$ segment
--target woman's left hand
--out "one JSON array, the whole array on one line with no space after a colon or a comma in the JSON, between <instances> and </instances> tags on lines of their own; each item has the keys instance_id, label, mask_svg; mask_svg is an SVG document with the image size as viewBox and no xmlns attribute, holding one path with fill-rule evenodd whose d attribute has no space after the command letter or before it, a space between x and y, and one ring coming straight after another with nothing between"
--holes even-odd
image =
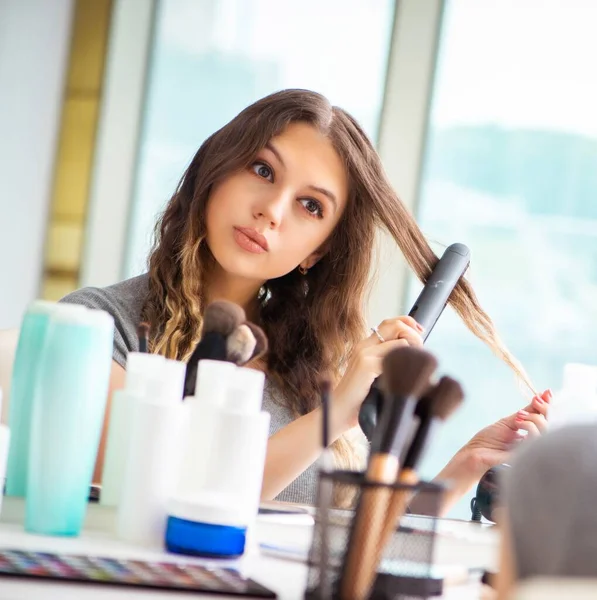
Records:
<instances>
[{"instance_id":1,"label":"woman's left hand","mask_svg":"<svg viewBox=\"0 0 597 600\"><path fill-rule=\"evenodd\" d=\"M551 390L547 390L539 396L535 396L529 405L523 409L488 426L481 430L464 446L454 456L435 480L449 480L451 485L443 503L442 514L446 512L454 503L471 489L487 470L497 465L507 462L510 452L515 445L527 437L536 437L546 430L549 405L552 398ZM519 431L527 431L526 436Z\"/></svg>"},{"instance_id":2,"label":"woman's left hand","mask_svg":"<svg viewBox=\"0 0 597 600\"><path fill-rule=\"evenodd\" d=\"M539 396L535 396L529 405L515 413L503 418L479 431L460 451L469 454L469 463L479 478L491 467L507 462L509 454L515 444L523 440L527 437L535 437L544 432L547 426L548 408L553 395L549 389ZM523 435L520 430L528 432Z\"/></svg>"}]
</instances>

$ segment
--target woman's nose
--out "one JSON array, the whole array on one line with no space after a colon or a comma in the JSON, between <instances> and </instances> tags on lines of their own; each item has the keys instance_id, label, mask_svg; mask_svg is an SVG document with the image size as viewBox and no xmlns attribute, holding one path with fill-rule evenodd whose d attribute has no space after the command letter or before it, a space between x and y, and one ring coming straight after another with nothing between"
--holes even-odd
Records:
<instances>
[{"instance_id":1,"label":"woman's nose","mask_svg":"<svg viewBox=\"0 0 597 600\"><path fill-rule=\"evenodd\" d=\"M268 222L268 226L273 229L279 227L282 222L289 203L288 194L280 193L276 193L260 199L256 204L254 211L255 218L263 219Z\"/></svg>"}]
</instances>

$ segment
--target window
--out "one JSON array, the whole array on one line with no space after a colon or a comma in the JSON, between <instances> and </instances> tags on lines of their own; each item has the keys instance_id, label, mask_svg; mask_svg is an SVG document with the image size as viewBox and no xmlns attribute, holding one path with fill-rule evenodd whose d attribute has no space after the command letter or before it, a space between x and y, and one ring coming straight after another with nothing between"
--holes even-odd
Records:
<instances>
[{"instance_id":1,"label":"window","mask_svg":"<svg viewBox=\"0 0 597 600\"><path fill-rule=\"evenodd\" d=\"M485 309L492 317L503 339L527 370L538 391L558 388L565 362L597 363L597 84L593 73L597 44L593 26L597 21L597 5L581 0L563 3L538 0L449 0L444 17L417 216L428 238L445 246L458 241L471 247L472 267L469 276ZM467 391L466 404L444 429L424 467L425 475L435 475L447 459L480 428L523 407L525 400L511 372L463 326L452 311L448 309L429 338L428 346L439 355L442 371L461 379ZM459 504L454 515L469 518L469 497ZM412 283L409 294L413 300L421 286Z\"/></svg>"},{"instance_id":2,"label":"window","mask_svg":"<svg viewBox=\"0 0 597 600\"><path fill-rule=\"evenodd\" d=\"M126 278L144 271L153 224L172 194L186 166L204 139L252 102L276 90L293 87L313 89L349 111L360 121L371 137L375 139L382 104L387 60L393 19L394 1L374 0L364 3L359 0L308 0L298 3L281 3L273 0L160 0L158 4L142 131L125 270Z\"/></svg>"}]
</instances>

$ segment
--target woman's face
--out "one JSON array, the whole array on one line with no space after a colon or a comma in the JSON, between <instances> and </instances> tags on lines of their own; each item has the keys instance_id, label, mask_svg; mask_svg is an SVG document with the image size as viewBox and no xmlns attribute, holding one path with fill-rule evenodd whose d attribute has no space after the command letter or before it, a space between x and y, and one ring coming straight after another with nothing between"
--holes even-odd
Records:
<instances>
[{"instance_id":1,"label":"woman's face","mask_svg":"<svg viewBox=\"0 0 597 600\"><path fill-rule=\"evenodd\" d=\"M207 203L207 243L218 264L229 274L261 282L283 276L299 266L309 268L317 262L322 247L339 221L347 204L348 184L345 168L329 140L309 124L294 123L261 150L252 165L245 170L235 173L213 188Z\"/></svg>"}]
</instances>

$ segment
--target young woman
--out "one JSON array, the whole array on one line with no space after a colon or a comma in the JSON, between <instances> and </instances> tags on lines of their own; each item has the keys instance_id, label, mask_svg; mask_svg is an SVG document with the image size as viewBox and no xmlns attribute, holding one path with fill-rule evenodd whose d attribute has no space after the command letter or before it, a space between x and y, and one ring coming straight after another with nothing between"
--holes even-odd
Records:
<instances>
[{"instance_id":1,"label":"young woman","mask_svg":"<svg viewBox=\"0 0 597 600\"><path fill-rule=\"evenodd\" d=\"M263 407L272 414L270 434L262 497L307 503L314 501L320 438L320 415L317 387L320 375L332 373L337 378L333 396L331 432L337 463L346 467L363 466L357 443L348 434L356 428L359 408L374 378L380 374L382 357L398 345L421 345L420 328L410 317L388 318L368 337L363 315L377 226L383 226L390 232L417 276L424 281L438 261L415 222L389 185L377 152L355 119L320 95L306 90L285 90L255 102L204 142L191 162L156 228L156 242L149 258L149 273L107 288L79 290L63 299L107 310L115 317L116 329L111 390L123 386L126 353L137 348L136 327L143 319L151 324L150 350L172 358L187 360L198 341L204 307L215 299L228 299L244 307L250 319L262 325L269 339L269 352L263 364L253 366L264 369L268 378ZM488 467L502 461L518 430L543 428L544 416L531 409L519 423L512 415L505 428L497 424L477 436L450 461L439 477L454 480L450 502L469 489ZM461 281L450 302L472 332L483 340L526 381L525 376L497 337L490 319L481 309L468 282ZM101 474L102 452L100 448L96 477Z\"/></svg>"}]
</instances>

